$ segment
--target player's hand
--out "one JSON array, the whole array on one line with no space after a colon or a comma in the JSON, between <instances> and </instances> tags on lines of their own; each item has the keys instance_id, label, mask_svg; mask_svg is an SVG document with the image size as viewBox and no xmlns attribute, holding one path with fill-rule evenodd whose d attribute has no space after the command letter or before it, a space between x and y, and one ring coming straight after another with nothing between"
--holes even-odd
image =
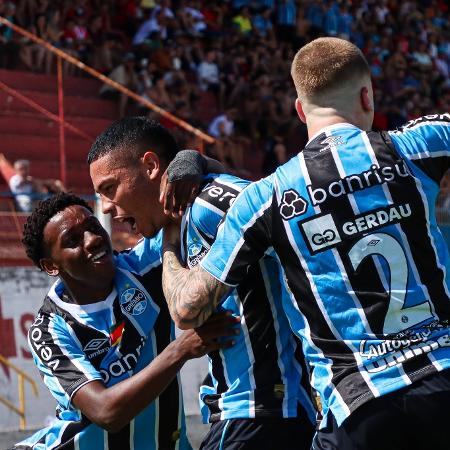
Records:
<instances>
[{"instance_id":1,"label":"player's hand","mask_svg":"<svg viewBox=\"0 0 450 450\"><path fill-rule=\"evenodd\" d=\"M170 182L168 180L167 169L162 176L160 187L160 195L159 202L163 205L165 214L170 215L175 218L180 217L183 215L187 207L193 202L199 191L200 184L200 180L181 180Z\"/></svg>"},{"instance_id":2,"label":"player's hand","mask_svg":"<svg viewBox=\"0 0 450 450\"><path fill-rule=\"evenodd\" d=\"M240 329L235 326L240 323L240 318L232 316L230 312L223 312L212 315L202 326L195 329L185 331L177 339L179 349L183 354L186 359L198 358L208 353L216 350L228 348L233 346L235 342L232 338L240 333Z\"/></svg>"}]
</instances>

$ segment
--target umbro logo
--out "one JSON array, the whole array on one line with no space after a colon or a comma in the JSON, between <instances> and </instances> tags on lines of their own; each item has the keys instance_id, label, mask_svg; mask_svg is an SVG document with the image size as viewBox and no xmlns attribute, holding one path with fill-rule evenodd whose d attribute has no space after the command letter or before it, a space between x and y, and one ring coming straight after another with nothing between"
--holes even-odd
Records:
<instances>
[{"instance_id":1,"label":"umbro logo","mask_svg":"<svg viewBox=\"0 0 450 450\"><path fill-rule=\"evenodd\" d=\"M109 350L109 338L96 338L94 339L93 339L87 343L83 350L87 355L89 359L90 359Z\"/></svg>"},{"instance_id":2,"label":"umbro logo","mask_svg":"<svg viewBox=\"0 0 450 450\"><path fill-rule=\"evenodd\" d=\"M291 189L283 192L282 201L279 207L280 213L284 220L289 220L294 217L299 216L305 213L307 209L308 203L297 191Z\"/></svg>"},{"instance_id":3,"label":"umbro logo","mask_svg":"<svg viewBox=\"0 0 450 450\"><path fill-rule=\"evenodd\" d=\"M319 150L319 152L326 151L324 150L329 150L333 147L339 146L344 144L343 138L340 136L329 136L321 142L321 144L326 146Z\"/></svg>"}]
</instances>

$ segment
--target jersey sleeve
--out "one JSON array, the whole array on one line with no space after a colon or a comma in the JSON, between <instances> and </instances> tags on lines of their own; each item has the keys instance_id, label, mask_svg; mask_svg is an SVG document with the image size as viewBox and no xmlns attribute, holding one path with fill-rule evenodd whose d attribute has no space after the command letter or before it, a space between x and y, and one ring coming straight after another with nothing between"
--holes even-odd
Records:
<instances>
[{"instance_id":1,"label":"jersey sleeve","mask_svg":"<svg viewBox=\"0 0 450 450\"><path fill-rule=\"evenodd\" d=\"M246 275L248 266L259 260L271 245L271 213L273 196L271 179L267 178L249 186L238 196L226 215L225 219L219 227L216 239L209 252L200 263L203 269L222 282L231 286L235 286L241 282Z\"/></svg>"},{"instance_id":2,"label":"jersey sleeve","mask_svg":"<svg viewBox=\"0 0 450 450\"><path fill-rule=\"evenodd\" d=\"M189 212L191 221L200 232L206 241L211 245L217 234L217 230L220 223L230 207L242 190L248 186L251 182L229 175L209 174L205 179L206 183L202 191L194 202Z\"/></svg>"},{"instance_id":3,"label":"jersey sleeve","mask_svg":"<svg viewBox=\"0 0 450 450\"><path fill-rule=\"evenodd\" d=\"M73 395L82 387L93 380L102 380L101 374L93 367L67 323L58 315L40 312L28 332L28 340L35 363L46 385L57 402L65 409L69 408Z\"/></svg>"},{"instance_id":4,"label":"jersey sleeve","mask_svg":"<svg viewBox=\"0 0 450 450\"><path fill-rule=\"evenodd\" d=\"M398 130L389 132L390 137L398 152L404 157L412 162L437 183L439 184L445 173L450 167L450 113L426 116L409 122Z\"/></svg>"},{"instance_id":5,"label":"jersey sleeve","mask_svg":"<svg viewBox=\"0 0 450 450\"><path fill-rule=\"evenodd\" d=\"M116 256L116 262L117 266L126 270L143 275L153 268L162 264L162 230L153 238L143 238L137 243L135 247L119 253Z\"/></svg>"}]
</instances>

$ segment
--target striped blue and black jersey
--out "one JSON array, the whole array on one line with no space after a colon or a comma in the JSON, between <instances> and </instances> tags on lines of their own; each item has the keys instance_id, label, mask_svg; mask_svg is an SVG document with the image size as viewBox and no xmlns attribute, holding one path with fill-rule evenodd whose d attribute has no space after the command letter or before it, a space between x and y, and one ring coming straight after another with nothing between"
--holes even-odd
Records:
<instances>
[{"instance_id":1,"label":"striped blue and black jersey","mask_svg":"<svg viewBox=\"0 0 450 450\"><path fill-rule=\"evenodd\" d=\"M267 255L249 267L245 277L220 305L220 309L226 309L241 317L241 334L235 339L236 344L231 348L214 352L209 355L209 373L200 389L200 405L204 422L211 422L235 418L282 417L297 417L299 408L304 408L308 417L313 421L315 414L310 398L310 387L304 357L297 339L290 329L288 320L283 310L283 303L292 303L291 297L283 287L282 271L276 256ZM190 268L195 267L207 253L215 238L219 224L236 197L250 182L228 175L211 175L206 178L201 192L184 217L182 228L182 256Z\"/></svg>"},{"instance_id":2,"label":"striped blue and black jersey","mask_svg":"<svg viewBox=\"0 0 450 450\"><path fill-rule=\"evenodd\" d=\"M320 394L325 415L331 409L339 425L360 405L374 398L402 388L426 376L450 367L450 350L449 319L450 315L449 252L435 220L435 206L440 181L450 165L450 116L446 114L420 118L393 132L365 132L350 124L338 124L323 129L309 141L304 150L270 176L246 188L231 207L214 244L201 264L203 268L222 281L233 286L245 279L247 267L259 259L271 245L279 256L286 274L288 285L297 301L288 314L290 321L302 339L305 354L312 369L312 385Z\"/></svg>"},{"instance_id":3,"label":"striped blue and black jersey","mask_svg":"<svg viewBox=\"0 0 450 450\"><path fill-rule=\"evenodd\" d=\"M29 344L36 364L47 386L57 402L56 419L53 424L16 445L14 449L63 449L84 450L103 449L132 450L191 449L186 436L182 399L179 382L176 378L156 400L149 405L118 433L109 433L92 422L75 407L72 401L73 396L81 387L94 380L101 380L108 388L132 376L147 366L173 339L174 330L162 291L161 278L161 236L152 240L145 240L129 253L116 255L116 272L114 289L106 299L92 304L80 305L73 303L62 282L56 282L49 292L29 332Z\"/></svg>"}]
</instances>

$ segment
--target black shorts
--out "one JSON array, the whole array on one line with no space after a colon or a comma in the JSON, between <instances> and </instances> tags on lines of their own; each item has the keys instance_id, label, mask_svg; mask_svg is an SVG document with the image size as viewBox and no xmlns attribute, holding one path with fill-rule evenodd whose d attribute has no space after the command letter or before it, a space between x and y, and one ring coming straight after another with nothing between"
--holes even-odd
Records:
<instances>
[{"instance_id":1,"label":"black shorts","mask_svg":"<svg viewBox=\"0 0 450 450\"><path fill-rule=\"evenodd\" d=\"M291 418L287 419L277 418L261 418L257 419L233 419L221 421L213 423L199 450L306 450L310 449L314 430L313 426L306 418Z\"/></svg>"},{"instance_id":2,"label":"black shorts","mask_svg":"<svg viewBox=\"0 0 450 450\"><path fill-rule=\"evenodd\" d=\"M333 415L329 412L327 426L316 433L311 450L450 450L450 369L440 373L431 375L405 388L375 399L364 404L355 411L338 427Z\"/></svg>"}]
</instances>

